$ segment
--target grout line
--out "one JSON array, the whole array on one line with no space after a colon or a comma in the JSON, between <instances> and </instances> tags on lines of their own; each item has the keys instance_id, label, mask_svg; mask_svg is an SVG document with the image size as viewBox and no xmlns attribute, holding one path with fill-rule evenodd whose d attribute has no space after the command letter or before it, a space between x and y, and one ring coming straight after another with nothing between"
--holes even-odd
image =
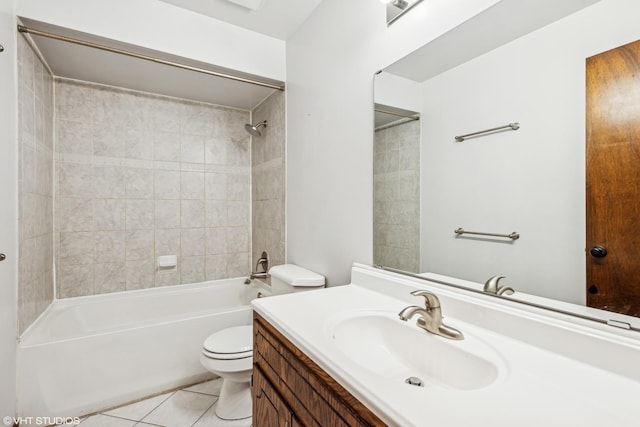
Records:
<instances>
[{"instance_id":1,"label":"grout line","mask_svg":"<svg viewBox=\"0 0 640 427\"><path fill-rule=\"evenodd\" d=\"M84 416L87 418L94 415L104 415L119 418L125 419L131 421L138 422L142 420L133 420L125 418L112 415L108 415L105 413L110 411L128 406L150 399L161 395L166 393L168 394L167 398L160 403L163 403L170 397L176 393L180 389L173 389L157 393L120 405L108 408L100 412L95 412ZM156 406L154 410L158 407ZM145 417L148 415L146 413Z\"/></svg>"},{"instance_id":2,"label":"grout line","mask_svg":"<svg viewBox=\"0 0 640 427\"><path fill-rule=\"evenodd\" d=\"M204 416L216 403L217 403L218 399L217 397L213 402L201 415L191 426L192 427L196 425ZM216 417L217 419L217 414Z\"/></svg>"},{"instance_id":3,"label":"grout line","mask_svg":"<svg viewBox=\"0 0 640 427\"><path fill-rule=\"evenodd\" d=\"M149 415L157 409L163 404L170 398L176 394L179 390L175 390L175 391L168 393L166 398L162 400L162 401L147 413L139 420L134 420L138 422L137 423L141 422ZM149 423L147 424L151 424L153 423Z\"/></svg>"},{"instance_id":4,"label":"grout line","mask_svg":"<svg viewBox=\"0 0 640 427\"><path fill-rule=\"evenodd\" d=\"M187 390L179 390L182 391L186 391L184 392L199 394L208 396L212 396L218 398L219 398L219 395L199 391Z\"/></svg>"}]
</instances>

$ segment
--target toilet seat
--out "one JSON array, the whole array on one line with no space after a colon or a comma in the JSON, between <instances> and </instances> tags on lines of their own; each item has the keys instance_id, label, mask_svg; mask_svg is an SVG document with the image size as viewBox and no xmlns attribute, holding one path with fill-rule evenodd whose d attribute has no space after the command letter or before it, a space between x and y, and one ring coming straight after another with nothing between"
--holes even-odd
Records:
<instances>
[{"instance_id":1,"label":"toilet seat","mask_svg":"<svg viewBox=\"0 0 640 427\"><path fill-rule=\"evenodd\" d=\"M207 357L213 359L227 360L240 359L251 357L253 353L253 329L251 325L244 325L242 326L231 327L212 334L204 341L202 353Z\"/></svg>"}]
</instances>

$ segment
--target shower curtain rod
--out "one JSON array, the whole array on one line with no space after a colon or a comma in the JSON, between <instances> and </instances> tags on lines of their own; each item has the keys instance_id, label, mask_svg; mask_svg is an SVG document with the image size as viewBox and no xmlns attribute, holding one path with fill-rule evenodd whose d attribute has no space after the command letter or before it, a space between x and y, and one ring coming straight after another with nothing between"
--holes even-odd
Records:
<instances>
[{"instance_id":1,"label":"shower curtain rod","mask_svg":"<svg viewBox=\"0 0 640 427\"><path fill-rule=\"evenodd\" d=\"M393 112L391 111L378 108L374 108L374 111L382 113L396 116L408 119L415 120L420 120L419 116L416 116L420 113L415 113L410 115L399 113Z\"/></svg>"},{"instance_id":2,"label":"shower curtain rod","mask_svg":"<svg viewBox=\"0 0 640 427\"><path fill-rule=\"evenodd\" d=\"M192 71L223 78L242 82L260 86L278 90L284 91L284 86L241 77L229 74L222 73L162 59L150 56L127 51L98 44L51 33L30 28L23 25L18 25L17 28L19 32L32 34L57 40L71 43L119 54L139 59L145 60Z\"/></svg>"}]
</instances>

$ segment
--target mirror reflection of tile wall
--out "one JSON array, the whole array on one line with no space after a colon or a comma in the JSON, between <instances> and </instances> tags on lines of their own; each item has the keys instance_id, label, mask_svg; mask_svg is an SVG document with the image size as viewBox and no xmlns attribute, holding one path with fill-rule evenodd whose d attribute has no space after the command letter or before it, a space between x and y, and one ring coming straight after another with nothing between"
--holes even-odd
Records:
<instances>
[{"instance_id":1,"label":"mirror reflection of tile wall","mask_svg":"<svg viewBox=\"0 0 640 427\"><path fill-rule=\"evenodd\" d=\"M374 141L374 224L373 240L375 264L413 272L420 272L420 219L420 122L413 120L399 124L392 124L376 130Z\"/></svg>"}]
</instances>

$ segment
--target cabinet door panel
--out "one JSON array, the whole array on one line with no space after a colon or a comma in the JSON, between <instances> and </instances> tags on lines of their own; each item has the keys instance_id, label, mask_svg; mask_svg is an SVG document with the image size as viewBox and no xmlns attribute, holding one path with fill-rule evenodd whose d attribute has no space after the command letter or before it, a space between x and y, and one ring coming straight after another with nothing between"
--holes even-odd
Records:
<instances>
[{"instance_id":1,"label":"cabinet door panel","mask_svg":"<svg viewBox=\"0 0 640 427\"><path fill-rule=\"evenodd\" d=\"M260 369L254 367L253 382L254 397L253 406L253 425L257 427L290 427L292 424L292 413L278 394L276 390L273 388Z\"/></svg>"},{"instance_id":2,"label":"cabinet door panel","mask_svg":"<svg viewBox=\"0 0 640 427\"><path fill-rule=\"evenodd\" d=\"M310 359L275 328L254 312L254 380L256 382L255 373L259 372L260 381L266 382L271 389L287 408L289 415L285 422L289 425L313 427L346 427L385 426L383 422ZM266 426L270 427L284 424L262 424L258 418L253 422L257 427ZM269 405L265 405L264 414L275 409L268 409ZM255 388L254 397L263 390ZM277 407L274 400L270 398L270 405ZM253 414L259 414L256 409Z\"/></svg>"}]
</instances>

